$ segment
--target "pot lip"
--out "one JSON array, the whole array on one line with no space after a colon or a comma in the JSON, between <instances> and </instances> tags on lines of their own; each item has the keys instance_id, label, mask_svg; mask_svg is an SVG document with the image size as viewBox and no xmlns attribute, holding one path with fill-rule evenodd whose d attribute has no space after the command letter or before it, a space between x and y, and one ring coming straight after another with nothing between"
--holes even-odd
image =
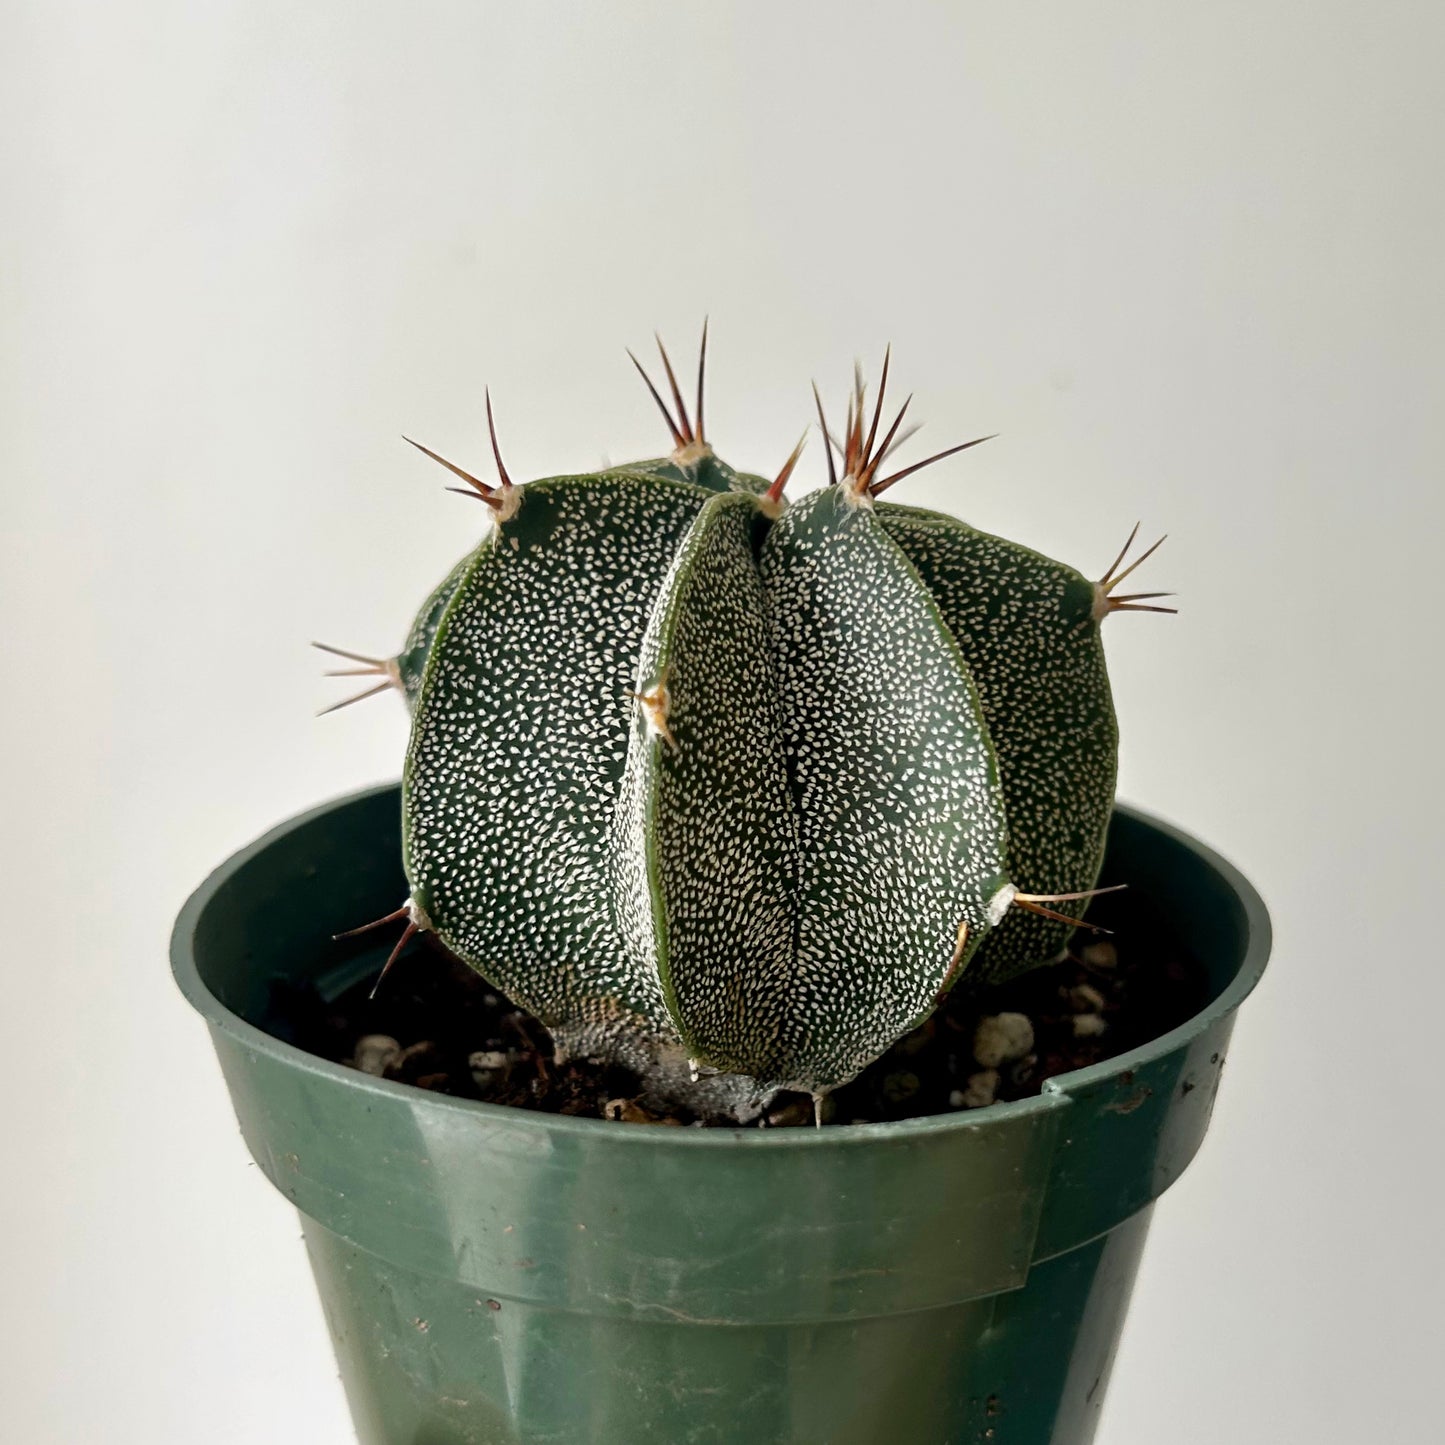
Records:
<instances>
[{"instance_id":1,"label":"pot lip","mask_svg":"<svg viewBox=\"0 0 1445 1445\"><path fill-rule=\"evenodd\" d=\"M244 865L283 837L335 810L396 789L394 781L356 790L288 818L222 862L188 898L177 916L170 942L171 971L181 992L212 1029L222 1031L253 1054L265 1054L283 1065L386 1100L461 1113L483 1123L543 1134L608 1138L635 1148L831 1148L907 1142L938 1134L976 1132L1026 1115L1046 1113L1066 1103L1070 1094L1143 1067L1191 1042L1216 1021L1233 1013L1257 985L1270 955L1272 932L1268 911L1260 894L1235 866L1187 832L1135 806L1116 803L1115 811L1181 845L1222 880L1246 914L1247 945L1237 973L1223 991L1184 1023L1136 1048L1089 1067L1052 1077L1037 1096L954 1113L813 1129L703 1129L623 1128L608 1120L559 1115L439 1094L362 1073L279 1040L232 1011L212 992L201 977L192 946L199 919L216 895Z\"/></svg>"}]
</instances>

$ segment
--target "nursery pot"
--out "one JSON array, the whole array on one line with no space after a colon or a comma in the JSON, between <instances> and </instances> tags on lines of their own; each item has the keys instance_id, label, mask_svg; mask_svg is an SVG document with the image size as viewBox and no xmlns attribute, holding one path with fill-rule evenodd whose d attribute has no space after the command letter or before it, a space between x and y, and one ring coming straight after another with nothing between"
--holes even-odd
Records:
<instances>
[{"instance_id":1,"label":"nursery pot","mask_svg":"<svg viewBox=\"0 0 1445 1445\"><path fill-rule=\"evenodd\" d=\"M1188 1165L1206 1130L1235 1013L1265 967L1270 926L1259 896L1231 866L1178 830L1121 807L1113 819L1107 869L1160 906L1206 970L1209 1003L1183 1026L1126 1055L1049 1080L1038 1098L896 1123L761 1130L673 1129L556 1116L447 1097L362 1074L281 1042L269 1003L277 979L335 994L358 980L358 961L336 968L335 929L392 910L400 899L398 790L389 786L348 797L288 822L223 864L188 901L176 925L171 956L180 988L208 1022L247 1146L271 1182L296 1205L362 1445L1082 1445L1091 1440L1154 1202Z\"/></svg>"}]
</instances>

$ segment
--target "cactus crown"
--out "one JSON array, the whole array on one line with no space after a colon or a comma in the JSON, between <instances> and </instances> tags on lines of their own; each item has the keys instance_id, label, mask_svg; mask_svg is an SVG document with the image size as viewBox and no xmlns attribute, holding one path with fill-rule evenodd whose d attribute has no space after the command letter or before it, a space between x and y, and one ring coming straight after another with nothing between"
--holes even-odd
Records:
<instances>
[{"instance_id":1,"label":"cactus crown","mask_svg":"<svg viewBox=\"0 0 1445 1445\"><path fill-rule=\"evenodd\" d=\"M425 601L397 658L341 654L404 695L413 714L403 787L406 936L423 929L549 1026L560 1052L615 1058L641 1071L654 1093L745 1115L780 1086L821 1095L846 1082L930 1013L962 974L993 981L1060 955L1079 919L1054 905L1088 900L1095 887L1116 780L1117 733L1099 632L1111 610L1159 609L1152 594L1116 594L1131 541L1101 581L946 515L877 500L901 478L976 441L880 476L903 439L907 400L880 438L888 357L869 419L857 373L841 442L832 438L818 398L829 484L789 506L782 496L802 443L773 480L733 470L714 453L703 431L704 329L693 415L662 350L673 411L634 357L675 443L669 457L515 486L502 463L489 396L486 410L499 484L484 483L433 453L489 510L488 534Z\"/></svg>"}]
</instances>

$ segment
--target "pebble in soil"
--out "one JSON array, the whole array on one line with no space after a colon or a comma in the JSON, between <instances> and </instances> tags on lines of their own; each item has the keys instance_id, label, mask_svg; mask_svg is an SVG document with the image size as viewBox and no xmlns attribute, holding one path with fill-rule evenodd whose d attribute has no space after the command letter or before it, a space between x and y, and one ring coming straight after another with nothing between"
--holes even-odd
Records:
<instances>
[{"instance_id":1,"label":"pebble in soil","mask_svg":"<svg viewBox=\"0 0 1445 1445\"><path fill-rule=\"evenodd\" d=\"M1047 1078L1106 1060L1162 1034L1196 1013L1206 1000L1204 975L1141 897L1100 898L1091 917L1117 932L1109 938L1078 934L1071 957L996 987L969 990L966 979L931 1017L850 1083L824 1100L822 1122L848 1124L945 1113L1038 1094ZM373 1000L368 977L328 1001L314 990L275 985L270 1008L271 1031L311 1052L384 1078L443 1093L515 1107L645 1124L738 1127L729 1119L698 1118L684 1111L662 1117L641 1106L639 1080L626 1069L576 1059L558 1065L544 1027L434 945L408 949ZM751 1127L812 1126L813 1100L783 1093Z\"/></svg>"}]
</instances>

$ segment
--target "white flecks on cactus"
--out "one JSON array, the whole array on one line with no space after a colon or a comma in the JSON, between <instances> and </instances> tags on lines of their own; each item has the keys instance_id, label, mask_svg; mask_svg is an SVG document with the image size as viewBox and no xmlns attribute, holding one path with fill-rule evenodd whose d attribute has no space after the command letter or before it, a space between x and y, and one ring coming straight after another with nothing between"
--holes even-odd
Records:
<instances>
[{"instance_id":1,"label":"white flecks on cactus","mask_svg":"<svg viewBox=\"0 0 1445 1445\"><path fill-rule=\"evenodd\" d=\"M789 757L800 830L797 937L789 1080L829 1089L854 1075L929 1012L970 949L954 964L960 921L976 940L988 929L988 901L1004 882L1004 806L979 700L959 652L917 575L870 510L851 508L835 487L798 502L773 526L763 546L762 569L774 630Z\"/></svg>"},{"instance_id":2,"label":"white flecks on cactus","mask_svg":"<svg viewBox=\"0 0 1445 1445\"><path fill-rule=\"evenodd\" d=\"M666 459L514 486L492 436L499 488L436 457L486 503L492 530L422 605L399 656L375 663L380 688L399 686L414 710L403 788L403 857L413 898L393 916L423 928L553 1030L557 1060L587 1055L625 1062L644 1074L640 1108L682 1100L699 1111L754 1116L780 1086L824 1099L927 1017L959 975L994 979L1058 955L1072 925L1044 904L1088 896L1097 876L1114 789L1117 734L1099 637L1098 588L1123 580L1122 557L1102 583L954 519L874 499L927 461L878 479L879 465L902 440L906 401L877 448L883 386L866 432L861 378L850 405L840 479L824 442L832 486L788 506L782 496L799 448L772 482L723 463L703 436L701 384L693 417L663 354L675 415L652 386L677 448ZM995 1097L1001 1067L1030 1057L1034 1031L1023 1014L985 1017L972 1044L979 1068L952 1104L978 1108ZM1142 610L1153 594L1109 595L1111 610ZM1105 1027L1093 1009L1075 1015L1076 1032Z\"/></svg>"},{"instance_id":3,"label":"white flecks on cactus","mask_svg":"<svg viewBox=\"0 0 1445 1445\"><path fill-rule=\"evenodd\" d=\"M505 533L511 545L479 545L438 627L416 708L404 779L404 851L408 877L443 943L550 1026L571 1028L574 1053L602 1047L618 1031L636 1027L664 1037L672 1031L655 974L637 970L621 942L612 905L610 830L625 758L636 660L658 587L690 522L710 494L690 484L616 473L604 477L556 479L529 484Z\"/></svg>"},{"instance_id":4,"label":"white flecks on cactus","mask_svg":"<svg viewBox=\"0 0 1445 1445\"><path fill-rule=\"evenodd\" d=\"M427 656L440 621L473 559L470 553L457 563L419 609L400 652L395 659L399 680L409 707L414 706Z\"/></svg>"},{"instance_id":5,"label":"white flecks on cactus","mask_svg":"<svg viewBox=\"0 0 1445 1445\"><path fill-rule=\"evenodd\" d=\"M1118 736L1098 624L1093 615L1094 583L1064 564L935 512L883 503L876 510L882 525L916 567L958 643L976 683L997 758L1009 824L1008 878L1017 889L1044 895L1089 890L1098 878L1115 791ZM1018 908L1010 910L982 945L974 967L975 977L999 980L1059 954L1068 942L1070 926Z\"/></svg>"},{"instance_id":6,"label":"white flecks on cactus","mask_svg":"<svg viewBox=\"0 0 1445 1445\"><path fill-rule=\"evenodd\" d=\"M655 970L681 1038L697 1064L777 1082L777 1055L785 1014L797 1004L791 985L798 833L782 747L782 710L752 537L759 504L749 495L717 495L703 508L683 542L664 581L638 658L639 676L668 678L669 736L660 738L644 704L633 728L615 835L623 888L618 910L627 944L641 966Z\"/></svg>"}]
</instances>

